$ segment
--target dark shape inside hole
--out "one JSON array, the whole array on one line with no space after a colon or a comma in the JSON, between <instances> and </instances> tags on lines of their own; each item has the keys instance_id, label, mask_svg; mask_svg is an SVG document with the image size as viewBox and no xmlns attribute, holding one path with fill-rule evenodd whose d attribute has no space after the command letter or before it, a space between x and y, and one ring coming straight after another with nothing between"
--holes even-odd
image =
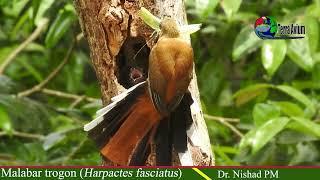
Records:
<instances>
[{"instance_id":1,"label":"dark shape inside hole","mask_svg":"<svg viewBox=\"0 0 320 180\"><path fill-rule=\"evenodd\" d=\"M145 80L146 80L147 76L148 68L148 61L150 50L145 41L142 37L128 37L121 48L120 52L116 58L116 62L117 68L116 74L118 81L123 87L128 88L129 88L134 85Z\"/></svg>"}]
</instances>

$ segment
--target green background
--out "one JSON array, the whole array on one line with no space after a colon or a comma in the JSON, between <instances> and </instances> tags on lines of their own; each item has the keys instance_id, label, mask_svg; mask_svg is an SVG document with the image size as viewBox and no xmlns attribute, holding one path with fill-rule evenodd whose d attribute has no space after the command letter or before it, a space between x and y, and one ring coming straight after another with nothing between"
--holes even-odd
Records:
<instances>
[{"instance_id":1,"label":"green background","mask_svg":"<svg viewBox=\"0 0 320 180\"><path fill-rule=\"evenodd\" d=\"M320 0L263 0L259 1L243 0L186 0L186 6L189 23L202 23L202 30L192 35L192 43L195 53L195 62L203 109L217 165L319 165L320 140L320 94L320 69L319 32ZM0 70L4 63L24 42L35 34L35 39L21 50L4 70L0 78L0 164L5 165L98 165L101 161L97 149L82 130L83 125L93 119L95 111L101 107L99 87L89 57L87 42L82 38L77 16L71 0L0 0ZM257 17L272 15L281 24L298 23L306 26L306 38L298 40L260 40L252 30ZM16 95L46 80L50 74L67 57L67 62L58 73L44 85L45 90L37 90L23 98ZM71 48L74 37L79 37L74 49Z\"/></svg>"}]
</instances>

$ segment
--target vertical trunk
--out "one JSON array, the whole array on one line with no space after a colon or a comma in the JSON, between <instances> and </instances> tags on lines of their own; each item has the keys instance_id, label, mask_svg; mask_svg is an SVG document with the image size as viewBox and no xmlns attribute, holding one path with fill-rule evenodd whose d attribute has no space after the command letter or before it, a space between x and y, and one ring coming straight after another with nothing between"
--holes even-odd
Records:
<instances>
[{"instance_id":1,"label":"vertical trunk","mask_svg":"<svg viewBox=\"0 0 320 180\"><path fill-rule=\"evenodd\" d=\"M80 24L85 37L87 40L90 48L92 61L96 74L101 86L103 104L105 105L109 103L111 97L122 91L124 86L126 88L130 86L130 68L138 66L145 72L147 71L149 50L155 42L149 41L152 30L144 24L137 15L137 12L142 6L149 10L155 15L161 18L165 16L175 17L180 24L185 24L187 23L185 10L183 0L155 0L151 1L147 0L74 0L74 3L79 16ZM187 145L192 151L193 160L195 165L213 165L214 162L207 130L199 104L200 104L198 88L195 73L189 88L194 99L198 102L197 111L192 111L192 117L198 129L193 138L198 139ZM154 155L151 154L147 163L154 166ZM139 52L139 47L142 47L147 41L148 47L142 48ZM174 164L179 165L178 160ZM104 163L110 165L110 163L106 162Z\"/></svg>"}]
</instances>

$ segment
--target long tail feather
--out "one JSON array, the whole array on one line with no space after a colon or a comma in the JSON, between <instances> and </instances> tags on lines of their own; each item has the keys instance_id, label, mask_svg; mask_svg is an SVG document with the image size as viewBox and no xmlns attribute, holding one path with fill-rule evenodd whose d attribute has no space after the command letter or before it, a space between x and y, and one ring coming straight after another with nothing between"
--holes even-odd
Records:
<instances>
[{"instance_id":1,"label":"long tail feather","mask_svg":"<svg viewBox=\"0 0 320 180\"><path fill-rule=\"evenodd\" d=\"M135 149L135 150L130 159L130 164L128 165L141 166L145 165L145 163L151 150L150 143L150 138L151 130L141 141L137 146Z\"/></svg>"},{"instance_id":2,"label":"long tail feather","mask_svg":"<svg viewBox=\"0 0 320 180\"><path fill-rule=\"evenodd\" d=\"M178 154L181 165L188 166L192 166L193 162L192 158L191 151L188 147L188 140L187 129L189 129L193 122L192 120L190 106L193 102L192 98L190 93L186 93L183 97L180 104L178 106L171 114L170 118L161 120L157 133L156 138L156 161L157 165L171 165L172 159L172 149L174 149Z\"/></svg>"},{"instance_id":3,"label":"long tail feather","mask_svg":"<svg viewBox=\"0 0 320 180\"><path fill-rule=\"evenodd\" d=\"M108 141L117 131L120 127L126 118L132 110L131 108L136 101L139 96L145 92L146 86L145 82L137 84L134 88L128 90L122 94L118 95L115 102L114 102L97 112L98 117L89 123L84 126L84 130L87 131L90 138L93 139L99 148L103 147Z\"/></svg>"},{"instance_id":4,"label":"long tail feather","mask_svg":"<svg viewBox=\"0 0 320 180\"><path fill-rule=\"evenodd\" d=\"M97 114L97 118L96 118L89 123L84 126L84 130L87 131L89 131L95 127L100 123L105 120L103 117L106 114L110 111L114 109L115 107L119 107L121 103L123 103L130 98L134 98L138 97L136 95L142 92L146 86L146 81L144 81L130 88L124 92L112 98L112 103L97 111L96 116Z\"/></svg>"},{"instance_id":5,"label":"long tail feather","mask_svg":"<svg viewBox=\"0 0 320 180\"><path fill-rule=\"evenodd\" d=\"M172 159L172 140L171 135L170 120L167 118L165 118L160 121L155 139L156 145L156 165L161 166L167 166L171 165Z\"/></svg>"},{"instance_id":6,"label":"long tail feather","mask_svg":"<svg viewBox=\"0 0 320 180\"><path fill-rule=\"evenodd\" d=\"M101 154L106 158L120 165L144 165L145 162L150 152L150 140L155 132L157 133L155 138L156 148L156 165L171 165L172 157L172 148L178 153L181 165L188 166L193 166L192 154L187 142L190 141L193 145L197 140L196 134L198 129L197 125L192 119L192 111L196 111L193 106L198 105L193 102L190 93L186 93L177 108L172 112L170 116L160 121L161 116L152 103L147 90L147 83L143 82L136 85L119 95L112 98L112 103L97 112L97 118L85 125L84 130L88 131L89 137L93 139L100 149ZM157 131L153 130L157 128Z\"/></svg>"},{"instance_id":7,"label":"long tail feather","mask_svg":"<svg viewBox=\"0 0 320 180\"><path fill-rule=\"evenodd\" d=\"M172 136L174 149L178 154L181 165L186 166L192 166L193 162L192 158L191 151L188 147L188 140L187 129L189 129L192 123L191 111L190 110L190 105L193 101L191 96L190 93L186 93L183 98L181 102L177 108L172 114L171 117L172 131L173 135Z\"/></svg>"},{"instance_id":8,"label":"long tail feather","mask_svg":"<svg viewBox=\"0 0 320 180\"><path fill-rule=\"evenodd\" d=\"M130 158L134 152L137 146L141 141L154 126L159 122L160 118L159 114L153 105L148 93L146 90L144 95L139 97L138 99L132 107L132 109L129 114L124 120L121 126L112 137L108 143L100 150L101 154L102 154L112 161L118 164L123 165L128 165L130 161Z\"/></svg>"}]
</instances>

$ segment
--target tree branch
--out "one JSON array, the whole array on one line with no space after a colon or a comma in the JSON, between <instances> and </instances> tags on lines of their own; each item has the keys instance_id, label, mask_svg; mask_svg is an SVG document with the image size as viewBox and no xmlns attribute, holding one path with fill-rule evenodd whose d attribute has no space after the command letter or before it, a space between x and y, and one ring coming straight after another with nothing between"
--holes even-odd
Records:
<instances>
[{"instance_id":1,"label":"tree branch","mask_svg":"<svg viewBox=\"0 0 320 180\"><path fill-rule=\"evenodd\" d=\"M73 103L69 106L69 109L72 109L84 100L85 96L79 96L79 98L75 99Z\"/></svg>"},{"instance_id":2,"label":"tree branch","mask_svg":"<svg viewBox=\"0 0 320 180\"><path fill-rule=\"evenodd\" d=\"M3 74L6 68L15 58L18 54L39 36L44 28L45 28L48 22L48 19L44 19L42 23L39 24L39 25L31 35L23 42L13 51L8 55L8 56L3 62L0 67L0 75Z\"/></svg>"},{"instance_id":3,"label":"tree branch","mask_svg":"<svg viewBox=\"0 0 320 180\"><path fill-rule=\"evenodd\" d=\"M238 129L228 122L238 122L241 120L237 119L228 118L220 117L213 116L206 114L204 114L204 116L206 119L213 120L217 121L229 128L231 130L237 135L241 138L245 137L244 136Z\"/></svg>"},{"instance_id":4,"label":"tree branch","mask_svg":"<svg viewBox=\"0 0 320 180\"><path fill-rule=\"evenodd\" d=\"M68 50L66 55L61 63L47 76L45 80L44 80L40 83L29 89L22 92L18 93L18 97L23 97L28 96L34 93L39 91L58 74L68 61L70 59L73 49L75 45L75 40L70 46Z\"/></svg>"},{"instance_id":5,"label":"tree branch","mask_svg":"<svg viewBox=\"0 0 320 180\"><path fill-rule=\"evenodd\" d=\"M82 95L78 95L64 92L50 89L44 88L40 91L45 94L59 97L69 99L73 99L75 100L83 98L83 100L90 102L94 102L99 100L101 99L97 99L95 98L89 97Z\"/></svg>"},{"instance_id":6,"label":"tree branch","mask_svg":"<svg viewBox=\"0 0 320 180\"><path fill-rule=\"evenodd\" d=\"M72 150L64 160L62 163L62 165L66 165L67 162L77 153L86 141L88 139L84 138L77 146L72 149Z\"/></svg>"},{"instance_id":7,"label":"tree branch","mask_svg":"<svg viewBox=\"0 0 320 180\"><path fill-rule=\"evenodd\" d=\"M15 131L13 131L12 134L14 136L25 138L32 139L36 139L41 140L45 137L44 135L36 134L27 133ZM5 136L10 136L10 134L1 131L0 133L0 137Z\"/></svg>"},{"instance_id":8,"label":"tree branch","mask_svg":"<svg viewBox=\"0 0 320 180\"><path fill-rule=\"evenodd\" d=\"M207 114L204 114L204 117L207 119L220 121L222 119L224 121L232 123L239 123L240 121L240 119L236 118L228 118L216 116L211 115Z\"/></svg>"}]
</instances>

